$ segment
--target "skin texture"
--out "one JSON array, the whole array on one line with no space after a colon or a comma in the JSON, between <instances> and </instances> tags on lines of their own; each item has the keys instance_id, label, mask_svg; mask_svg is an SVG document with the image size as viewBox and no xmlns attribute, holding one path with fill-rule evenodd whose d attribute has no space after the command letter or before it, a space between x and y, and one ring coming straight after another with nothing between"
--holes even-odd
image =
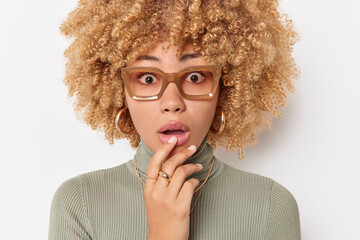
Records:
<instances>
[{"instance_id":1,"label":"skin texture","mask_svg":"<svg viewBox=\"0 0 360 240\"><path fill-rule=\"evenodd\" d=\"M208 132L214 117L219 94L219 87L213 98L204 100L190 100L183 98L174 83L170 83L165 90L163 95L159 100L146 101L142 101L131 99L125 89L126 102L133 122L137 131L146 144L153 152L157 152L160 148L162 144L158 136L158 130L168 122L180 121L189 127L190 136L187 142L182 145L176 146L169 155L169 157L191 145L199 146ZM162 49L164 42L156 44L155 48L144 55L156 57L160 61L154 60L136 60L127 66L156 67L163 71L168 73L177 72L189 66L208 65L202 56L198 56L181 60L176 55L177 46L172 46L166 51ZM192 44L186 44L182 55L195 53L192 48Z\"/></svg>"}]
</instances>

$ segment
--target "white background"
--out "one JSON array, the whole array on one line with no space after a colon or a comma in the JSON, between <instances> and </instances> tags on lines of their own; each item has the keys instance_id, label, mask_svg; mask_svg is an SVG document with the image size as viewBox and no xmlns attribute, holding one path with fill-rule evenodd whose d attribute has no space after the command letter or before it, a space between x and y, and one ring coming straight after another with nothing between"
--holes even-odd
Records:
<instances>
[{"instance_id":1,"label":"white background","mask_svg":"<svg viewBox=\"0 0 360 240\"><path fill-rule=\"evenodd\" d=\"M283 111L283 117L274 121L274 130L261 133L258 146L245 149L245 160L238 160L236 152L227 152L223 149L216 150L215 155L221 160L237 168L256 173L272 178L288 188L297 200L300 211L302 239L309 240L360 240L359 226L360 206L359 123L360 86L359 82L360 54L359 18L360 0L335 1L323 0L282 0L280 8L294 20L297 31L301 33L302 39L295 47L294 56L302 71L302 77L295 82L296 92L288 97L288 106ZM116 166L132 159L134 152L124 139L111 146L103 139L103 135L95 132L75 118L71 101L67 97L67 90L62 81L64 74L64 63L63 52L70 41L61 36L58 28L61 22L76 5L76 0L56 1L35 0L31 1L3 1L0 11L0 105L1 114L0 123L0 227L1 239L47 239L50 206L52 197L57 187L66 179L85 172Z\"/></svg>"}]
</instances>

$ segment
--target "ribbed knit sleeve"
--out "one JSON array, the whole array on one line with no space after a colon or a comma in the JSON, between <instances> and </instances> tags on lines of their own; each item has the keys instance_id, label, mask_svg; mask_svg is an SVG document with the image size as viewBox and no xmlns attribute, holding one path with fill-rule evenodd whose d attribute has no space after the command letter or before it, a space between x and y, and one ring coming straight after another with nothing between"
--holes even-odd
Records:
<instances>
[{"instance_id":1,"label":"ribbed knit sleeve","mask_svg":"<svg viewBox=\"0 0 360 240\"><path fill-rule=\"evenodd\" d=\"M266 240L300 240L301 238L300 223L298 206L296 201L292 194L284 187L278 183L274 181L271 191L270 198L270 207L268 220L266 230Z\"/></svg>"},{"instance_id":2,"label":"ribbed knit sleeve","mask_svg":"<svg viewBox=\"0 0 360 240\"><path fill-rule=\"evenodd\" d=\"M61 184L55 193L52 201L49 226L49 240L86 240L91 239L91 233L89 223L87 216L87 211L84 193L84 183L81 175L70 179Z\"/></svg>"}]
</instances>

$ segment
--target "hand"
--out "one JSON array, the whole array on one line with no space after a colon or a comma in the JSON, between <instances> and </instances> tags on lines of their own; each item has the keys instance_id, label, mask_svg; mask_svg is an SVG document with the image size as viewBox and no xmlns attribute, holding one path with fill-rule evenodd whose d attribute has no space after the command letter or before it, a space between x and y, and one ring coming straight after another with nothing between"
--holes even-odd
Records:
<instances>
[{"instance_id":1,"label":"hand","mask_svg":"<svg viewBox=\"0 0 360 240\"><path fill-rule=\"evenodd\" d=\"M202 166L192 164L180 165L196 151L196 147L184 149L166 160L169 154L176 144L177 141L176 136L173 142L164 143L151 159L148 166L146 184L143 192L145 201L145 205L149 229L148 239L154 239L161 240L165 239L180 240L187 240L189 236L190 212L190 208L194 190L199 183L199 179L192 178L187 181L184 180L193 173L201 170ZM161 168L162 164L166 159L162 170L172 177L170 182L163 177L157 174Z\"/></svg>"}]
</instances>

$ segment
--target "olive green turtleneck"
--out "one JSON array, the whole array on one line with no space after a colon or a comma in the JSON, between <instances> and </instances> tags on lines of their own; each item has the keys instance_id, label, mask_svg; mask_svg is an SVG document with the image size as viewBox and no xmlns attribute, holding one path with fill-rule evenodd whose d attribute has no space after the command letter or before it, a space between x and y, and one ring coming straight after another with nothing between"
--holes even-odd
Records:
<instances>
[{"instance_id":1,"label":"olive green turtleneck","mask_svg":"<svg viewBox=\"0 0 360 240\"><path fill-rule=\"evenodd\" d=\"M214 164L208 179L202 190L195 193L193 197L193 204L197 196L201 192L199 199L190 217L190 239L202 240L220 239L263 240L267 239L280 240L300 240L300 226L298 206L292 194L284 187L270 178L236 169L214 158ZM53 198L50 217L49 234L49 240L91 239L98 240L147 239L148 227L142 189L142 185L134 169L134 159L115 167L83 174L65 181L57 190ZM187 179L194 177L200 180L199 187L206 177L210 166L213 155L212 147L206 143L206 137L195 153L183 163L200 163L204 166L201 171L190 175ZM140 175L144 182L149 160L154 154L142 140L136 151L137 166Z\"/></svg>"}]
</instances>

